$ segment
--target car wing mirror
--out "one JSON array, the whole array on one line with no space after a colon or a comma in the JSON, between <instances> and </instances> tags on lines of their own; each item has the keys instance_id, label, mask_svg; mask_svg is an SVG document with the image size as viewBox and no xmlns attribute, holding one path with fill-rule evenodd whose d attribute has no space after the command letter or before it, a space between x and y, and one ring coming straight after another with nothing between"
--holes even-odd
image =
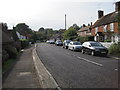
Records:
<instances>
[{"instance_id":1,"label":"car wing mirror","mask_svg":"<svg viewBox=\"0 0 120 90\"><path fill-rule=\"evenodd\" d=\"M88 46L91 47L91 45Z\"/></svg>"}]
</instances>

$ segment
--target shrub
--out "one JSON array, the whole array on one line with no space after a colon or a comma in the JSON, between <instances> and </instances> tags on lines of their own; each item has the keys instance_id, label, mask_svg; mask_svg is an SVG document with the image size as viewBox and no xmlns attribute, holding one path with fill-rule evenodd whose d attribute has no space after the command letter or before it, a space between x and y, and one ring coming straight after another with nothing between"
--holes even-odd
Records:
<instances>
[{"instance_id":1,"label":"shrub","mask_svg":"<svg viewBox=\"0 0 120 90\"><path fill-rule=\"evenodd\" d=\"M104 40L104 42L111 42L111 40Z\"/></svg>"},{"instance_id":2,"label":"shrub","mask_svg":"<svg viewBox=\"0 0 120 90\"><path fill-rule=\"evenodd\" d=\"M29 47L29 41L25 39L20 40L21 42L21 48L23 49L27 47L28 45Z\"/></svg>"},{"instance_id":3,"label":"shrub","mask_svg":"<svg viewBox=\"0 0 120 90\"><path fill-rule=\"evenodd\" d=\"M9 54L10 58L16 58L18 54L17 49L14 47L10 45L6 45L8 46L5 46L5 49L8 54Z\"/></svg>"},{"instance_id":4,"label":"shrub","mask_svg":"<svg viewBox=\"0 0 120 90\"><path fill-rule=\"evenodd\" d=\"M14 41L14 45L19 53L20 49L21 51L21 42L19 41L15 42Z\"/></svg>"},{"instance_id":5,"label":"shrub","mask_svg":"<svg viewBox=\"0 0 120 90\"><path fill-rule=\"evenodd\" d=\"M112 54L120 53L120 44L112 44L109 49L109 53Z\"/></svg>"},{"instance_id":6,"label":"shrub","mask_svg":"<svg viewBox=\"0 0 120 90\"><path fill-rule=\"evenodd\" d=\"M88 37L78 37L77 36L76 41L80 41L81 43L85 43L83 42L88 41Z\"/></svg>"},{"instance_id":7,"label":"shrub","mask_svg":"<svg viewBox=\"0 0 120 90\"><path fill-rule=\"evenodd\" d=\"M9 55L6 50L3 49L2 52L2 62L4 65L4 63L7 59L8 61Z\"/></svg>"}]
</instances>

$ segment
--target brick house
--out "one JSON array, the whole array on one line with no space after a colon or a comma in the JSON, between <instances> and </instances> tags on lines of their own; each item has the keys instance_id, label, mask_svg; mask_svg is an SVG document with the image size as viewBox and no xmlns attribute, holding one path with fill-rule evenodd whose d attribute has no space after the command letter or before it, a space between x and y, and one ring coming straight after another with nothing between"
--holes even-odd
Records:
<instances>
[{"instance_id":1,"label":"brick house","mask_svg":"<svg viewBox=\"0 0 120 90\"><path fill-rule=\"evenodd\" d=\"M77 35L78 33L78 36L83 37L88 37L89 40L93 41L94 39L94 35L93 37L91 32L92 28L92 21L90 26L90 24L87 26L84 25L84 23L82 27L79 31L78 29Z\"/></svg>"},{"instance_id":2,"label":"brick house","mask_svg":"<svg viewBox=\"0 0 120 90\"><path fill-rule=\"evenodd\" d=\"M92 35L91 34L91 26L84 26L79 30L78 31L78 36L84 37Z\"/></svg>"},{"instance_id":3,"label":"brick house","mask_svg":"<svg viewBox=\"0 0 120 90\"><path fill-rule=\"evenodd\" d=\"M98 20L94 23L92 27L92 31L91 32L94 37L94 40L97 41L102 42L106 40L108 40L112 42L116 42L114 43L120 42L120 31L118 29L118 17L120 17L120 1L115 3L116 6L114 7L116 7L114 12L108 14L104 16L103 14L104 12L100 10L98 12Z\"/></svg>"}]
</instances>

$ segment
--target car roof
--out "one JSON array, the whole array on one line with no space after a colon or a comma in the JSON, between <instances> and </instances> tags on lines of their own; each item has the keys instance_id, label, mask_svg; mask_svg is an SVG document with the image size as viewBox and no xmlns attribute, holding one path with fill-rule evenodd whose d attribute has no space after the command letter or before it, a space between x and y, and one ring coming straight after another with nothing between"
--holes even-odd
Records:
<instances>
[{"instance_id":1,"label":"car roof","mask_svg":"<svg viewBox=\"0 0 120 90\"><path fill-rule=\"evenodd\" d=\"M93 43L98 43L100 42L92 41L88 41L86 42Z\"/></svg>"}]
</instances>

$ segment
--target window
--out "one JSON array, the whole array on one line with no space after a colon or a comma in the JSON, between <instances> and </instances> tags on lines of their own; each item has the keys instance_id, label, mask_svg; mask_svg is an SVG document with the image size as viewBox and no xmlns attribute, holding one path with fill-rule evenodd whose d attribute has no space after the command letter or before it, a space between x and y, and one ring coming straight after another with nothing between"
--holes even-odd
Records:
<instances>
[{"instance_id":1,"label":"window","mask_svg":"<svg viewBox=\"0 0 120 90\"><path fill-rule=\"evenodd\" d=\"M98 31L98 27L95 28L95 33L99 32Z\"/></svg>"},{"instance_id":2,"label":"window","mask_svg":"<svg viewBox=\"0 0 120 90\"><path fill-rule=\"evenodd\" d=\"M104 27L103 25L104 31L105 33L107 30L107 25L105 25Z\"/></svg>"},{"instance_id":3,"label":"window","mask_svg":"<svg viewBox=\"0 0 120 90\"><path fill-rule=\"evenodd\" d=\"M101 35L100 40L103 41L103 36L102 37Z\"/></svg>"},{"instance_id":4,"label":"window","mask_svg":"<svg viewBox=\"0 0 120 90\"><path fill-rule=\"evenodd\" d=\"M110 31L114 31L114 23L111 23L110 26Z\"/></svg>"}]
</instances>

